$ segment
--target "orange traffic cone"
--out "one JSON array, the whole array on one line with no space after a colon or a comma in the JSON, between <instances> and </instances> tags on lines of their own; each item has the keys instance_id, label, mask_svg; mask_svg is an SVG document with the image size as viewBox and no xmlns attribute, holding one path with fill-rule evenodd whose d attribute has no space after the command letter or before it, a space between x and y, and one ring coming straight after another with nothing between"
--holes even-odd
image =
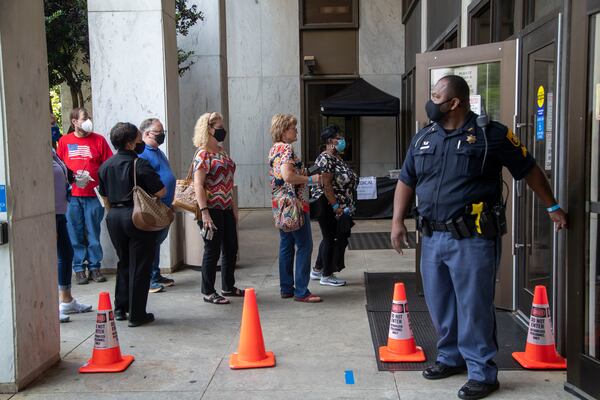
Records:
<instances>
[{"instance_id":1,"label":"orange traffic cone","mask_svg":"<svg viewBox=\"0 0 600 400\"><path fill-rule=\"evenodd\" d=\"M108 292L100 292L99 297L94 346L92 357L88 362L79 369L79 373L123 372L134 361L134 357L131 355L122 356L119 345L115 322L110 300L110 296Z\"/></svg>"},{"instance_id":2,"label":"orange traffic cone","mask_svg":"<svg viewBox=\"0 0 600 400\"><path fill-rule=\"evenodd\" d=\"M531 312L530 322L525 352L513 352L511 356L522 366L527 369L566 369L566 360L557 353L552 328L551 316L546 289L543 285L537 285L535 289L534 297Z\"/></svg>"},{"instance_id":3,"label":"orange traffic cone","mask_svg":"<svg viewBox=\"0 0 600 400\"><path fill-rule=\"evenodd\" d=\"M266 352L265 349L260 320L254 288L248 288L245 292L239 345L238 352L231 354L230 359L230 368L235 369L243 369L254 368L271 367L275 366L275 355L271 352Z\"/></svg>"},{"instance_id":4,"label":"orange traffic cone","mask_svg":"<svg viewBox=\"0 0 600 400\"><path fill-rule=\"evenodd\" d=\"M411 327L406 295L404 284L400 282L395 284L391 314L387 346L383 346L379 347L379 357L382 362L422 362L427 359L421 347L416 346Z\"/></svg>"}]
</instances>

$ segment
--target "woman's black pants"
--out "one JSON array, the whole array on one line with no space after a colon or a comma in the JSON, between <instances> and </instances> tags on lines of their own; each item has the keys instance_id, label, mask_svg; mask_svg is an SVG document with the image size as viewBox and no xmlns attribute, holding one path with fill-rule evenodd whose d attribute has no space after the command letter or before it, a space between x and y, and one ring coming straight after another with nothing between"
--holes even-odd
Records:
<instances>
[{"instance_id":1,"label":"woman's black pants","mask_svg":"<svg viewBox=\"0 0 600 400\"><path fill-rule=\"evenodd\" d=\"M110 208L106 219L109 236L118 256L117 273L115 292L115 310L129 311L129 321L136 321L143 320L147 315L146 308L151 276L151 270L155 252L157 232L148 232L137 229L132 223L132 207Z\"/></svg>"},{"instance_id":2,"label":"woman's black pants","mask_svg":"<svg viewBox=\"0 0 600 400\"><path fill-rule=\"evenodd\" d=\"M318 255L316 262L316 267L322 271L322 276L329 276L336 272L341 271L345 266L344 256L350 234L350 232L341 232L338 219L336 219L334 211L328 202L324 194L316 201L320 202L318 209L319 209L318 221L323 238L319 246Z\"/></svg>"},{"instance_id":3,"label":"woman's black pants","mask_svg":"<svg viewBox=\"0 0 600 400\"><path fill-rule=\"evenodd\" d=\"M212 240L204 239L204 252L202 266L202 293L208 296L216 292L215 287L217 264L222 253L221 278L221 290L229 292L234 290L235 282L234 273L238 246L236 224L235 218L233 210L209 209L209 213L217 229L214 233ZM200 220L198 223L201 228L202 224Z\"/></svg>"}]
</instances>

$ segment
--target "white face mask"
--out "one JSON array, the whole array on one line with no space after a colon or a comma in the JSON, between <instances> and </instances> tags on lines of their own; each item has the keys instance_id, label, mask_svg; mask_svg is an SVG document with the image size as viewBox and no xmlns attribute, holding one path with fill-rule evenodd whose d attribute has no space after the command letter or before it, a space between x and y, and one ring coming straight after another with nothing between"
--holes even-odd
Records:
<instances>
[{"instance_id":1,"label":"white face mask","mask_svg":"<svg viewBox=\"0 0 600 400\"><path fill-rule=\"evenodd\" d=\"M92 132L93 128L93 124L91 120L90 119L86 119L81 125L81 129L88 133Z\"/></svg>"}]
</instances>

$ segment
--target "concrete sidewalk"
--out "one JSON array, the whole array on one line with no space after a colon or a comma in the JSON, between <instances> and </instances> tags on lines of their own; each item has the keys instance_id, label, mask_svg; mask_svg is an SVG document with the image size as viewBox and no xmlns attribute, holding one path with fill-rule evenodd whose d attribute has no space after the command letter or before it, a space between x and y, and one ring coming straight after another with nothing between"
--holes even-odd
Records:
<instances>
[{"instance_id":1,"label":"concrete sidewalk","mask_svg":"<svg viewBox=\"0 0 600 400\"><path fill-rule=\"evenodd\" d=\"M175 399L179 400L194 399L302 399L454 399L466 376L431 382L422 378L420 372L378 372L365 309L364 272L414 271L414 250L409 250L401 257L392 250L347 251L346 268L339 276L348 281L348 286L339 288L320 286L317 281L311 281L310 290L324 298L321 304L303 304L279 297L277 252L279 236L273 225L270 210L240 212L240 245L241 259L236 274L237 286L256 288L266 349L275 352L277 363L276 368L232 371L228 367L229 354L237 349L243 299L233 298L231 305L214 305L203 302L200 291L201 273L189 269L172 274L177 284L164 292L149 295L148 311L155 313L157 321L139 328L128 328L126 322L117 322L121 351L135 356L136 360L127 371L119 374L80 374L76 371L92 354L95 313L72 315L70 323L61 324L61 353L63 360L27 389L16 395L0 395L0 400L29 398L34 399ZM563 391L565 372L500 372L501 390L489 398L495 399L553 399L574 398ZM108 283L74 286L73 291L79 301L97 306L97 294L102 290L114 291L114 275L109 275ZM354 232L390 231L390 221L358 221ZM345 384L344 373L353 370L355 385ZM315 250L321 238L316 222L313 226Z\"/></svg>"}]
</instances>

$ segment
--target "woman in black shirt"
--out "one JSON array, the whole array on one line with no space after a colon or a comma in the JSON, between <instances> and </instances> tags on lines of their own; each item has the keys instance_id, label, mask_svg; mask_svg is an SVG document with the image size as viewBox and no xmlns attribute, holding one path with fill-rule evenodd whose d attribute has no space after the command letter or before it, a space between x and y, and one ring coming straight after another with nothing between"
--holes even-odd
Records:
<instances>
[{"instance_id":1,"label":"woman in black shirt","mask_svg":"<svg viewBox=\"0 0 600 400\"><path fill-rule=\"evenodd\" d=\"M151 277L151 268L155 252L157 232L148 232L137 229L132 222L133 203L132 190L134 184L133 173L134 162L137 158L136 172L138 185L148 193L160 198L165 195L166 189L149 162L137 157L145 148L139 131L135 125L128 123L117 123L110 132L110 141L118 151L99 168L99 191L109 211L106 219L108 231L118 257L117 274L115 293L115 320L126 320L129 312L129 327L135 327L154 321L154 314L145 312Z\"/></svg>"}]
</instances>

